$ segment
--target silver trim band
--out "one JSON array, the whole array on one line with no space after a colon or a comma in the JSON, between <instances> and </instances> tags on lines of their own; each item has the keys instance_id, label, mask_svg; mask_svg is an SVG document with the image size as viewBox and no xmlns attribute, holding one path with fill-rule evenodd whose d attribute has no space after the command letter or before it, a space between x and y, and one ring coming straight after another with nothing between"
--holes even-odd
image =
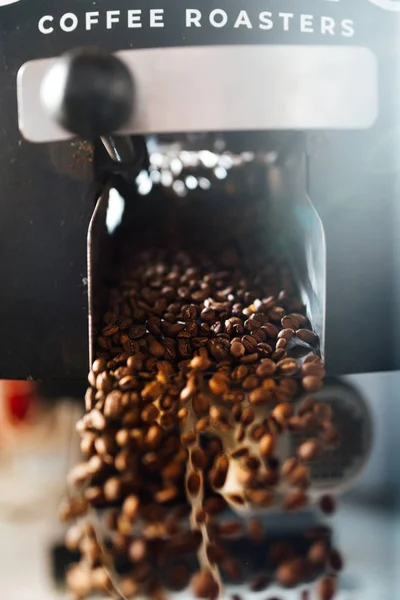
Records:
<instances>
[{"instance_id":1,"label":"silver trim band","mask_svg":"<svg viewBox=\"0 0 400 600\"><path fill-rule=\"evenodd\" d=\"M213 131L369 128L373 123L378 113L377 84L377 60L368 49L360 47L314 46L249 45L245 46L219 46L170 48L120 51L116 54L126 63L135 79L137 91L137 108L131 123L120 133L139 134ZM40 88L44 74L55 59L42 59L25 63L20 69L17 82L19 125L22 136L33 142L48 142L66 139L72 137L52 121L45 112L40 101Z\"/></svg>"}]
</instances>

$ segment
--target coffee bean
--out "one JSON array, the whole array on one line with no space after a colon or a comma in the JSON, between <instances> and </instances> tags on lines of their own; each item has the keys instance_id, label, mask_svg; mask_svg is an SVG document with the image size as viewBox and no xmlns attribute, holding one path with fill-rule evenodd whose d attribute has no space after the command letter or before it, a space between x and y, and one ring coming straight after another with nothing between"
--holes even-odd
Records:
<instances>
[{"instance_id":1,"label":"coffee bean","mask_svg":"<svg viewBox=\"0 0 400 600\"><path fill-rule=\"evenodd\" d=\"M160 490L154 495L154 499L159 503L161 504L168 503L175 499L178 495L178 490L175 486L171 485L169 485L169 486Z\"/></svg>"},{"instance_id":2,"label":"coffee bean","mask_svg":"<svg viewBox=\"0 0 400 600\"><path fill-rule=\"evenodd\" d=\"M168 574L168 581L167 583L168 587L175 591L181 591L186 588L189 582L190 576L190 572L185 564L175 564L170 570Z\"/></svg>"},{"instance_id":3,"label":"coffee bean","mask_svg":"<svg viewBox=\"0 0 400 600\"><path fill-rule=\"evenodd\" d=\"M303 376L302 383L303 387L306 391L310 392L314 392L319 390L323 387L323 383L322 379L312 375L308 375L304 377Z\"/></svg>"},{"instance_id":4,"label":"coffee bean","mask_svg":"<svg viewBox=\"0 0 400 600\"><path fill-rule=\"evenodd\" d=\"M336 594L337 588L337 580L332 577L324 577L317 582L316 587L316 591L318 600L332 600Z\"/></svg>"},{"instance_id":5,"label":"coffee bean","mask_svg":"<svg viewBox=\"0 0 400 600\"><path fill-rule=\"evenodd\" d=\"M261 378L269 378L273 376L275 372L276 368L276 364L271 360L265 357L257 367L256 371L256 375Z\"/></svg>"},{"instance_id":6,"label":"coffee bean","mask_svg":"<svg viewBox=\"0 0 400 600\"><path fill-rule=\"evenodd\" d=\"M281 403L274 408L271 414L281 425L285 425L293 414L294 410L292 405L288 403Z\"/></svg>"},{"instance_id":7,"label":"coffee bean","mask_svg":"<svg viewBox=\"0 0 400 600\"><path fill-rule=\"evenodd\" d=\"M247 533L249 537L253 542L257 543L261 543L264 538L264 533L263 526L260 520L255 518L250 518L247 524Z\"/></svg>"},{"instance_id":8,"label":"coffee bean","mask_svg":"<svg viewBox=\"0 0 400 600\"><path fill-rule=\"evenodd\" d=\"M191 580L191 586L194 594L196 598L202 598L212 600L217 599L219 591L218 585L210 571L205 568L194 575Z\"/></svg>"},{"instance_id":9,"label":"coffee bean","mask_svg":"<svg viewBox=\"0 0 400 600\"><path fill-rule=\"evenodd\" d=\"M278 581L282 586L290 588L294 587L300 583L307 574L307 567L304 560L300 558L293 558L281 564L278 568L276 572L276 577Z\"/></svg>"},{"instance_id":10,"label":"coffee bean","mask_svg":"<svg viewBox=\"0 0 400 600\"><path fill-rule=\"evenodd\" d=\"M242 526L240 522L235 520L229 520L218 523L217 530L219 536L224 537L228 537L235 536L239 535L242 531Z\"/></svg>"},{"instance_id":11,"label":"coffee bean","mask_svg":"<svg viewBox=\"0 0 400 600\"><path fill-rule=\"evenodd\" d=\"M246 352L250 354L254 353L257 348L257 344L258 344L257 340L250 335L246 335L241 338L241 342L244 347Z\"/></svg>"},{"instance_id":12,"label":"coffee bean","mask_svg":"<svg viewBox=\"0 0 400 600\"><path fill-rule=\"evenodd\" d=\"M159 414L159 409L153 404L147 404L149 405L145 406L141 412L141 419L145 422L151 422L156 420Z\"/></svg>"},{"instance_id":13,"label":"coffee bean","mask_svg":"<svg viewBox=\"0 0 400 600\"><path fill-rule=\"evenodd\" d=\"M300 324L299 320L297 319L295 315L291 314L293 315L287 315L283 316L281 320L281 324L284 329L288 329L297 330Z\"/></svg>"},{"instance_id":14,"label":"coffee bean","mask_svg":"<svg viewBox=\"0 0 400 600\"><path fill-rule=\"evenodd\" d=\"M323 378L325 375L325 371L324 366L322 363L316 362L303 362L302 366L301 371L303 377L310 376L314 376L319 378Z\"/></svg>"},{"instance_id":15,"label":"coffee bean","mask_svg":"<svg viewBox=\"0 0 400 600\"><path fill-rule=\"evenodd\" d=\"M195 496L199 494L200 489L201 485L201 479L199 475L194 472L189 475L187 482L187 487L188 491L191 496Z\"/></svg>"},{"instance_id":16,"label":"coffee bean","mask_svg":"<svg viewBox=\"0 0 400 600\"><path fill-rule=\"evenodd\" d=\"M140 339L141 338L145 335L146 331L146 326L144 325L135 325L133 326L132 326L128 333L129 337L134 340Z\"/></svg>"},{"instance_id":17,"label":"coffee bean","mask_svg":"<svg viewBox=\"0 0 400 600\"><path fill-rule=\"evenodd\" d=\"M209 386L212 393L218 396L221 396L229 391L229 378L222 373L216 373L209 381Z\"/></svg>"},{"instance_id":18,"label":"coffee bean","mask_svg":"<svg viewBox=\"0 0 400 600\"><path fill-rule=\"evenodd\" d=\"M250 432L250 436L254 441L259 442L263 437L266 433L266 428L262 423L261 425L260 423L253 426Z\"/></svg>"},{"instance_id":19,"label":"coffee bean","mask_svg":"<svg viewBox=\"0 0 400 600\"><path fill-rule=\"evenodd\" d=\"M243 576L241 567L238 561L232 558L226 558L222 561L221 566L222 570L229 580L236 582L240 582Z\"/></svg>"},{"instance_id":20,"label":"coffee bean","mask_svg":"<svg viewBox=\"0 0 400 600\"><path fill-rule=\"evenodd\" d=\"M210 426L210 422L209 418L205 417L207 418L202 418L197 421L195 425L195 430L198 434L199 433L207 431Z\"/></svg>"},{"instance_id":21,"label":"coffee bean","mask_svg":"<svg viewBox=\"0 0 400 600\"><path fill-rule=\"evenodd\" d=\"M217 515L221 513L225 510L226 506L225 500L220 496L213 496L205 499L203 503L203 507L207 514L212 516Z\"/></svg>"},{"instance_id":22,"label":"coffee bean","mask_svg":"<svg viewBox=\"0 0 400 600\"><path fill-rule=\"evenodd\" d=\"M291 511L295 511L300 510L304 508L308 505L308 496L301 490L297 490L288 493L285 497L283 502L283 506L284 510Z\"/></svg>"},{"instance_id":23,"label":"coffee bean","mask_svg":"<svg viewBox=\"0 0 400 600\"><path fill-rule=\"evenodd\" d=\"M338 572L342 570L344 566L344 563L343 558L339 551L338 551L334 549L330 551L328 561L330 566L334 571Z\"/></svg>"},{"instance_id":24,"label":"coffee bean","mask_svg":"<svg viewBox=\"0 0 400 600\"><path fill-rule=\"evenodd\" d=\"M298 370L297 363L294 359L287 358L278 362L277 365L278 372L286 376L290 376L294 375L297 371Z\"/></svg>"},{"instance_id":25,"label":"coffee bean","mask_svg":"<svg viewBox=\"0 0 400 600\"><path fill-rule=\"evenodd\" d=\"M129 548L129 555L132 560L136 563L141 561L146 558L148 551L147 544L145 540L140 538L138 538L132 542Z\"/></svg>"},{"instance_id":26,"label":"coffee bean","mask_svg":"<svg viewBox=\"0 0 400 600\"><path fill-rule=\"evenodd\" d=\"M246 352L245 347L241 342L233 342L230 347L230 351L233 357L237 359L241 358L245 353Z\"/></svg>"},{"instance_id":27,"label":"coffee bean","mask_svg":"<svg viewBox=\"0 0 400 600\"><path fill-rule=\"evenodd\" d=\"M295 333L293 329L288 328L286 329L282 329L278 334L278 339L284 339L287 341L291 340L293 337Z\"/></svg>"},{"instance_id":28,"label":"coffee bean","mask_svg":"<svg viewBox=\"0 0 400 600\"><path fill-rule=\"evenodd\" d=\"M106 420L104 416L99 410L95 409L93 409L89 414L90 422L92 427L97 430L101 431L105 429L107 424Z\"/></svg>"},{"instance_id":29,"label":"coffee bean","mask_svg":"<svg viewBox=\"0 0 400 600\"><path fill-rule=\"evenodd\" d=\"M203 356L196 356L191 360L190 365L191 368L196 370L203 371L207 370L211 365L210 361L207 357Z\"/></svg>"},{"instance_id":30,"label":"coffee bean","mask_svg":"<svg viewBox=\"0 0 400 600\"><path fill-rule=\"evenodd\" d=\"M336 509L336 504L335 500L332 496L328 495L323 495L319 500L319 506L322 512L328 515L333 515Z\"/></svg>"},{"instance_id":31,"label":"coffee bean","mask_svg":"<svg viewBox=\"0 0 400 600\"><path fill-rule=\"evenodd\" d=\"M300 329L296 330L296 337L302 341L310 345L315 346L318 342L318 337L313 331L306 329Z\"/></svg>"},{"instance_id":32,"label":"coffee bean","mask_svg":"<svg viewBox=\"0 0 400 600\"><path fill-rule=\"evenodd\" d=\"M282 466L281 470L284 477L289 477L292 472L299 466L299 462L297 458L295 457L291 457L287 459L286 459Z\"/></svg>"},{"instance_id":33,"label":"coffee bean","mask_svg":"<svg viewBox=\"0 0 400 600\"><path fill-rule=\"evenodd\" d=\"M215 465L213 469L210 473L210 483L215 489L219 489L223 487L225 483L229 466L229 458L225 455L220 455L215 462Z\"/></svg>"},{"instance_id":34,"label":"coffee bean","mask_svg":"<svg viewBox=\"0 0 400 600\"><path fill-rule=\"evenodd\" d=\"M269 457L274 454L275 448L275 440L273 436L269 434L265 434L260 440L259 444L259 448L260 454L264 457Z\"/></svg>"},{"instance_id":35,"label":"coffee bean","mask_svg":"<svg viewBox=\"0 0 400 600\"><path fill-rule=\"evenodd\" d=\"M256 489L252 490L246 490L246 496L249 502L255 505L260 507L267 508L272 507L275 501L274 495L272 492L265 490L260 490Z\"/></svg>"},{"instance_id":36,"label":"coffee bean","mask_svg":"<svg viewBox=\"0 0 400 600\"><path fill-rule=\"evenodd\" d=\"M304 442L299 446L298 451L298 456L303 460L308 461L315 460L320 455L321 449L320 445L317 439L311 439Z\"/></svg>"},{"instance_id":37,"label":"coffee bean","mask_svg":"<svg viewBox=\"0 0 400 600\"><path fill-rule=\"evenodd\" d=\"M320 402L321 403L316 403L313 408L314 415L321 421L331 421L333 416L333 410L331 406L329 404Z\"/></svg>"},{"instance_id":38,"label":"coffee bean","mask_svg":"<svg viewBox=\"0 0 400 600\"><path fill-rule=\"evenodd\" d=\"M315 542L310 548L307 555L308 560L313 564L320 565L325 565L328 560L329 554L329 549L324 542Z\"/></svg>"},{"instance_id":39,"label":"coffee bean","mask_svg":"<svg viewBox=\"0 0 400 600\"><path fill-rule=\"evenodd\" d=\"M201 471L205 469L207 463L207 459L204 450L200 448L194 448L191 453L191 461L194 468Z\"/></svg>"},{"instance_id":40,"label":"coffee bean","mask_svg":"<svg viewBox=\"0 0 400 600\"><path fill-rule=\"evenodd\" d=\"M286 563L295 557L295 552L293 546L288 542L284 541L280 541L274 543L270 549L268 557L271 562L276 566L281 564Z\"/></svg>"},{"instance_id":41,"label":"coffee bean","mask_svg":"<svg viewBox=\"0 0 400 600\"><path fill-rule=\"evenodd\" d=\"M124 501L122 509L124 514L129 520L131 523L135 520L138 514L140 505L139 500L137 496L132 495L127 497Z\"/></svg>"},{"instance_id":42,"label":"coffee bean","mask_svg":"<svg viewBox=\"0 0 400 600\"><path fill-rule=\"evenodd\" d=\"M255 415L254 410L250 407L246 407L243 411L241 417L240 422L246 427L251 424L254 420L255 419Z\"/></svg>"},{"instance_id":43,"label":"coffee bean","mask_svg":"<svg viewBox=\"0 0 400 600\"><path fill-rule=\"evenodd\" d=\"M287 343L286 339L282 338L278 340L276 344L276 350L285 349L286 349L287 345Z\"/></svg>"},{"instance_id":44,"label":"coffee bean","mask_svg":"<svg viewBox=\"0 0 400 600\"><path fill-rule=\"evenodd\" d=\"M259 592L263 591L268 587L270 583L270 579L267 575L261 574L257 575L251 580L250 585L250 589L254 592Z\"/></svg>"},{"instance_id":45,"label":"coffee bean","mask_svg":"<svg viewBox=\"0 0 400 600\"><path fill-rule=\"evenodd\" d=\"M262 388L257 388L251 392L249 396L249 399L250 403L256 406L261 406L266 404L271 401L272 397L270 391Z\"/></svg>"}]
</instances>

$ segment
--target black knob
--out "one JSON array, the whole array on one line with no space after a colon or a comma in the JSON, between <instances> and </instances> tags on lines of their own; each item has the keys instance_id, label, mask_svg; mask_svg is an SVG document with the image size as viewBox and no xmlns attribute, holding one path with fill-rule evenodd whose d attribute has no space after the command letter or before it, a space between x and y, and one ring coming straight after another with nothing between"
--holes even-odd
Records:
<instances>
[{"instance_id":1,"label":"black knob","mask_svg":"<svg viewBox=\"0 0 400 600\"><path fill-rule=\"evenodd\" d=\"M134 85L130 72L122 61L115 56L96 48L89 47L70 51L56 60L45 76L41 88L41 98L43 106L51 117L66 130L82 137L91 139L101 136L107 136L126 125L133 111L134 95Z\"/></svg>"}]
</instances>

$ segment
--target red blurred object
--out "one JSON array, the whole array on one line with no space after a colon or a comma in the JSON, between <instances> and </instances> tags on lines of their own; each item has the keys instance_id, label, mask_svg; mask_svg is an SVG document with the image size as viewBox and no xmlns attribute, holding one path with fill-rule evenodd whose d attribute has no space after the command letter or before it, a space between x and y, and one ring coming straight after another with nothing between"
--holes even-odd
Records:
<instances>
[{"instance_id":1,"label":"red blurred object","mask_svg":"<svg viewBox=\"0 0 400 600\"><path fill-rule=\"evenodd\" d=\"M3 384L4 401L6 405L6 410L10 416L10 420L14 422L24 422L28 414L36 399L36 391L35 384L30 382L12 381L5 381Z\"/></svg>"}]
</instances>

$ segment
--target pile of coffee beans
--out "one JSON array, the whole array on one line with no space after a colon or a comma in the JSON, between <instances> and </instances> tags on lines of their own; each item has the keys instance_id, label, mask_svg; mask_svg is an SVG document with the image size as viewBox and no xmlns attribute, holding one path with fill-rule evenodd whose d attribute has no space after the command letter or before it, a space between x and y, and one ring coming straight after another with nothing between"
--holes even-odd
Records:
<instances>
[{"instance_id":1,"label":"pile of coffee beans","mask_svg":"<svg viewBox=\"0 0 400 600\"><path fill-rule=\"evenodd\" d=\"M89 387L85 396L86 414L77 424L84 460L70 472L71 497L62 507L63 520L78 519L67 534L67 547L80 550L83 559L68 572L68 584L76 599L86 597L94 590L103 590L109 597L134 598L139 594L156 599L165 598L166 589L183 590L189 584L196 598L215 599L220 596L225 581L241 582L245 576L239 561L229 550L229 543L243 537L256 546L268 537L258 516L271 507L291 513L309 506L310 463L340 442L330 406L316 401L312 393L321 389L325 372L318 350L319 340L305 314L287 265L260 255L242 257L234 245L217 254L201 249L183 252L153 249L140 252L126 252L115 275L97 335L96 357L89 374ZM336 592L336 574L343 566L325 531L308 532L309 551L301 557L283 541L270 548L271 570L253 574L248 584L253 591L263 591L274 581L287 588L318 579L316 590L318 600L331 600ZM302 433L296 456L280 456L280 441L292 432ZM326 514L334 512L334 499L325 496L319 505Z\"/></svg>"}]
</instances>

